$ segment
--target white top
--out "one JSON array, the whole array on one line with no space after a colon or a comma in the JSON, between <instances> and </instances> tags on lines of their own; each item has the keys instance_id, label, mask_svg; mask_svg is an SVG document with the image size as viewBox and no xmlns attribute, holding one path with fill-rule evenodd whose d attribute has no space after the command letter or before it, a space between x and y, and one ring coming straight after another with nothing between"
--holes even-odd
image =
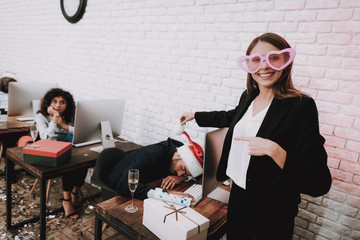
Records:
<instances>
[{"instance_id":1,"label":"white top","mask_svg":"<svg viewBox=\"0 0 360 240\"><path fill-rule=\"evenodd\" d=\"M237 141L232 139L231 147L230 149L227 168L226 173L236 184L246 190L246 180L247 170L249 165L250 159L248 141ZM246 136L255 137L262 123L265 116L270 105L265 108L255 116L253 118L253 101L244 115L240 120L235 126L233 132L233 138L235 137Z\"/></svg>"},{"instance_id":2,"label":"white top","mask_svg":"<svg viewBox=\"0 0 360 240\"><path fill-rule=\"evenodd\" d=\"M41 139L60 140L58 139L59 133L65 133L63 134L70 133L72 136L73 134L74 127L69 125L69 131L67 131L58 127L57 124L51 121L51 114L46 117L44 116L40 113L39 113L35 115L35 119L39 133Z\"/></svg>"},{"instance_id":3,"label":"white top","mask_svg":"<svg viewBox=\"0 0 360 240\"><path fill-rule=\"evenodd\" d=\"M8 106L8 94L1 91L0 92L0 107L1 109L5 109L7 112Z\"/></svg>"}]
</instances>

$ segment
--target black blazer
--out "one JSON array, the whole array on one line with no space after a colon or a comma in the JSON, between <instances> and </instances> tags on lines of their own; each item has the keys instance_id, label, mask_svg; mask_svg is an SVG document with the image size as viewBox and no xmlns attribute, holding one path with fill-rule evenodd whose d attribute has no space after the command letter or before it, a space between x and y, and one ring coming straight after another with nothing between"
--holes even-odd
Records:
<instances>
[{"instance_id":1,"label":"black blazer","mask_svg":"<svg viewBox=\"0 0 360 240\"><path fill-rule=\"evenodd\" d=\"M105 181L111 188L115 189L118 194L124 196L131 197L131 193L128 186L128 170L134 168L139 170L139 182L136 190L134 194L134 198L143 199L147 198L147 194L150 189L155 189L155 187L146 183L174 174L172 174L169 170L172 158L177 148L184 144L171 138L166 139L168 140L145 146L132 152L127 155L117 163Z\"/></svg>"},{"instance_id":2,"label":"black blazer","mask_svg":"<svg viewBox=\"0 0 360 240\"><path fill-rule=\"evenodd\" d=\"M331 176L327 164L327 155L323 145L325 141L319 132L319 128L317 108L313 99L309 97L304 96L281 99L274 98L263 121L257 134L257 136L271 140L279 144L287 153L286 161L283 170L268 156L251 156L247 174L246 188L249 193L253 193L257 197L261 196L265 193L274 194L278 194L279 198L299 203L300 201L300 193L304 193L316 197L324 194L329 191L331 184ZM229 178L226 174L227 162L233 136L233 131L234 127L244 114L258 93L249 96L245 91L242 95L238 105L235 109L228 111L200 112L195 112L195 118L199 126L206 127L229 127L224 143L223 150L217 173L217 178L220 182Z\"/></svg>"}]
</instances>

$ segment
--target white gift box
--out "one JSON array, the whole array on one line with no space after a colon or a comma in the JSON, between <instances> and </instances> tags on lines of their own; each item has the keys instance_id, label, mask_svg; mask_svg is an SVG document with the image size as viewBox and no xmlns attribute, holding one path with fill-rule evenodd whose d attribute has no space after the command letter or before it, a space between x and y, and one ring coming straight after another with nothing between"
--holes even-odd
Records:
<instances>
[{"instance_id":1,"label":"white gift box","mask_svg":"<svg viewBox=\"0 0 360 240\"><path fill-rule=\"evenodd\" d=\"M172 205L162 201L148 198L144 200L143 225L145 226L158 237L163 240L182 240L187 239L191 240L206 239L207 235L207 231L209 226L210 221L206 218L194 210L188 207L184 207L177 205Z\"/></svg>"}]
</instances>

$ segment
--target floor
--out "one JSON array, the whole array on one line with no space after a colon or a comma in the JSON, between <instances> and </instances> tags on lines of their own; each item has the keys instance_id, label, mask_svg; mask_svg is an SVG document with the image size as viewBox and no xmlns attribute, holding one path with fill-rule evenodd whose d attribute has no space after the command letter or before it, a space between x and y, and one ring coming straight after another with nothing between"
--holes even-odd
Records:
<instances>
[{"instance_id":1,"label":"floor","mask_svg":"<svg viewBox=\"0 0 360 240\"><path fill-rule=\"evenodd\" d=\"M101 197L97 197L86 201L83 204L80 218L75 221L64 217L62 212L52 215L47 215L46 227L46 239L51 240L87 240L94 239L94 225L95 221L94 213L96 204L102 201ZM33 195L29 194L34 182L34 178L16 166L15 168L17 177L17 182L12 185L13 192L12 219L13 224L38 214L39 212L39 194L40 188L37 184ZM0 174L0 240L27 240L38 239L39 233L39 223L31 223L27 224L23 227L18 229L14 235L6 232L6 183L4 174ZM62 191L61 178L52 179L49 201L46 208L51 211L61 206ZM102 240L122 240L126 239L125 237L109 227L104 231ZM100 192L99 189L87 183L82 188L82 192L85 197L93 195ZM4 170L4 161L0 161L0 170ZM222 236L221 240L226 240L226 236Z\"/></svg>"},{"instance_id":2,"label":"floor","mask_svg":"<svg viewBox=\"0 0 360 240\"><path fill-rule=\"evenodd\" d=\"M64 217L62 212L52 215L47 216L47 239L63 240L72 239L94 239L94 213L96 204L102 201L100 196L85 202L84 202L81 213L81 217L75 221ZM34 178L22 170L16 168L18 181L12 186L13 190L12 222L16 223L39 213L39 186L35 187L34 196L30 195L30 190L34 182ZM13 239L17 240L24 239L38 239L39 229L39 223L30 223L17 230L15 234L10 234L6 232L6 183L3 173L0 177L0 239ZM52 180L50 198L48 204L48 209L52 210L61 207L62 188L61 183L61 178ZM111 228L107 228L104 232L103 239L117 239L121 240L126 238L115 231ZM91 185L86 183L82 189L83 196L90 196L99 192L99 190ZM0 161L2 166L4 161ZM1 165L0 169L4 169Z\"/></svg>"}]
</instances>

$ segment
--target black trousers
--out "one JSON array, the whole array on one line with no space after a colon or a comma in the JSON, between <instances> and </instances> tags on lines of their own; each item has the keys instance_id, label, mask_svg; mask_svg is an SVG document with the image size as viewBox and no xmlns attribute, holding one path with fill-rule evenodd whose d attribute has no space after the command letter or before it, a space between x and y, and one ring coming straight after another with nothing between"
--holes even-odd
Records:
<instances>
[{"instance_id":1,"label":"black trousers","mask_svg":"<svg viewBox=\"0 0 360 240\"><path fill-rule=\"evenodd\" d=\"M62 176L62 181L63 191L72 191L74 186L79 187L80 187L85 184L84 183L87 173L88 168L84 168L76 170L75 170L71 172L67 173Z\"/></svg>"},{"instance_id":2,"label":"black trousers","mask_svg":"<svg viewBox=\"0 0 360 240\"><path fill-rule=\"evenodd\" d=\"M268 198L272 198L273 196L265 194L263 199L254 199L247 191L233 183L228 206L227 223L227 240L268 240L272 239L281 240L291 240L293 236L294 224L294 215L274 206L274 208L267 206Z\"/></svg>"}]
</instances>

